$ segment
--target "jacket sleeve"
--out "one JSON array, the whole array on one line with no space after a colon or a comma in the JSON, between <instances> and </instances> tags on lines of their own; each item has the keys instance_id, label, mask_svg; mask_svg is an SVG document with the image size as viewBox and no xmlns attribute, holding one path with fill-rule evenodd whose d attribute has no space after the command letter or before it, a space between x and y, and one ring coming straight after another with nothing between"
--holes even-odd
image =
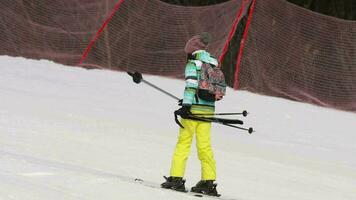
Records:
<instances>
[{"instance_id":1,"label":"jacket sleeve","mask_svg":"<svg viewBox=\"0 0 356 200\"><path fill-rule=\"evenodd\" d=\"M198 86L198 75L197 68L195 64L191 62L188 62L185 69L185 85L184 96L182 105L185 106L191 106L194 100Z\"/></svg>"}]
</instances>

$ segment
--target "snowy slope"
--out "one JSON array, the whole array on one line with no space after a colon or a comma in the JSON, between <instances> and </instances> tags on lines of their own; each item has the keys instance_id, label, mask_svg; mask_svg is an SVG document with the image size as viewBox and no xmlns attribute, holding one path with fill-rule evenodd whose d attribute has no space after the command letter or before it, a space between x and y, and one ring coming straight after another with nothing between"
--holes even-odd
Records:
<instances>
[{"instance_id":1,"label":"snowy slope","mask_svg":"<svg viewBox=\"0 0 356 200\"><path fill-rule=\"evenodd\" d=\"M140 178L158 183L163 181L162 175L168 175L171 159L179 127L173 121L173 111L178 108L176 101L144 84L135 85L126 73L101 70L88 70L60 65L47 61L38 61L4 56L0 56L0 200L47 200L51 199L86 200L147 200L168 199L172 200L197 198L163 190L153 189L122 180L126 178ZM217 104L217 112L237 112L247 109L251 114L245 119L246 127L253 126L257 132L251 135L239 130L215 124L212 131L212 140L217 166L219 193L243 200L356 200L356 114L333 110L277 98L262 96L246 92L229 90L225 99ZM145 79L180 97L184 86L183 81L153 76L144 76ZM186 171L187 187L194 185L200 179L200 167L194 144Z\"/></svg>"}]
</instances>

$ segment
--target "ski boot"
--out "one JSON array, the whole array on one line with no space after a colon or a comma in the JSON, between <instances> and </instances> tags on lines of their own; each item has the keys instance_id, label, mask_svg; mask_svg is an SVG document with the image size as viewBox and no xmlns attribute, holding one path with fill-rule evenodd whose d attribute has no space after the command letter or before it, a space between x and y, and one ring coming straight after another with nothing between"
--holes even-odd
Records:
<instances>
[{"instance_id":1,"label":"ski boot","mask_svg":"<svg viewBox=\"0 0 356 200\"><path fill-rule=\"evenodd\" d=\"M217 191L216 189L217 185L218 184L214 183L214 180L201 180L195 186L191 188L191 192L198 193L211 196L215 196L217 197L221 196Z\"/></svg>"},{"instance_id":2,"label":"ski boot","mask_svg":"<svg viewBox=\"0 0 356 200\"><path fill-rule=\"evenodd\" d=\"M161 186L161 187L166 189L170 189L181 192L187 192L186 188L185 187L185 180L180 177L171 177L173 176L168 177L164 176L166 182L162 183Z\"/></svg>"}]
</instances>

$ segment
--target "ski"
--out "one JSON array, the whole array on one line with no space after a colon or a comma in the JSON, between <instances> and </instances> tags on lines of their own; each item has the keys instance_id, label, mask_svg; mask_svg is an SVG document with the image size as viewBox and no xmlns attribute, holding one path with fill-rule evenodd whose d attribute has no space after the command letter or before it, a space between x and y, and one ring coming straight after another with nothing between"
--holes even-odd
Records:
<instances>
[{"instance_id":1,"label":"ski","mask_svg":"<svg viewBox=\"0 0 356 200\"><path fill-rule=\"evenodd\" d=\"M249 114L245 109L243 112L239 112L227 113L219 113L205 114L194 114L197 115L214 115L212 116L217 115L243 115L245 117Z\"/></svg>"},{"instance_id":2,"label":"ski","mask_svg":"<svg viewBox=\"0 0 356 200\"><path fill-rule=\"evenodd\" d=\"M234 119L221 118L213 117L203 117L197 116L193 114L188 118L195 120L202 121L213 122L225 124L238 124L242 125L243 123L243 121L242 120Z\"/></svg>"},{"instance_id":3,"label":"ski","mask_svg":"<svg viewBox=\"0 0 356 200\"><path fill-rule=\"evenodd\" d=\"M133 182L149 188L157 189L169 192L173 192L177 194L183 195L187 195L192 197L201 198L213 199L220 200L239 200L239 199L227 197L228 196L212 196L199 193L195 193L187 190L185 192L162 188L160 184L153 182L144 180L139 178L136 178L132 180Z\"/></svg>"},{"instance_id":4,"label":"ski","mask_svg":"<svg viewBox=\"0 0 356 200\"><path fill-rule=\"evenodd\" d=\"M215 122L219 122L227 124L238 124L243 125L243 121L241 120L235 119L219 118L212 117L208 117L208 119Z\"/></svg>"},{"instance_id":5,"label":"ski","mask_svg":"<svg viewBox=\"0 0 356 200\"><path fill-rule=\"evenodd\" d=\"M223 125L238 129L246 131L248 131L249 134L251 134L254 132L255 132L253 128L252 127L248 128L241 127L233 125L234 124L243 124L243 121L234 119L215 118L207 117L199 117L192 115L187 118L194 120L208 122L214 122ZM182 124L180 123L178 119L178 116L175 112L174 118L175 116L175 122L182 128L184 128Z\"/></svg>"}]
</instances>

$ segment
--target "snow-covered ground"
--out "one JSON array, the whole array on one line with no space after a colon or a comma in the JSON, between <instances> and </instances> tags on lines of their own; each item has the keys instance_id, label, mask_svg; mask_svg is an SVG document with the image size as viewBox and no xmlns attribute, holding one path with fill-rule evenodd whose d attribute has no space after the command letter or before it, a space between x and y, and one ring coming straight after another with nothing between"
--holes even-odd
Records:
<instances>
[{"instance_id":1,"label":"snow-covered ground","mask_svg":"<svg viewBox=\"0 0 356 200\"><path fill-rule=\"evenodd\" d=\"M123 181L122 177L131 178L139 178L159 183L163 181L162 175L168 175L172 155L178 132L178 127L173 120L173 111L178 108L175 100L144 84L134 84L129 76L125 73L102 70L90 70L60 65L47 61L38 61L4 56L0 56L0 200L14 199L19 200L83 200L176 200L197 198L165 190L149 188L138 184ZM245 127L253 126L256 132L250 135L243 131L215 124L212 130L212 142L217 163L218 183L218 191L224 195L242 200L356 200L356 114L328 109L306 104L229 89L228 94L223 101L217 103L217 112L238 112L246 109L251 113L245 120ZM145 79L178 96L182 96L184 81L154 76L144 76ZM200 167L194 144L186 171L187 187L193 186L200 178Z\"/></svg>"}]
</instances>

